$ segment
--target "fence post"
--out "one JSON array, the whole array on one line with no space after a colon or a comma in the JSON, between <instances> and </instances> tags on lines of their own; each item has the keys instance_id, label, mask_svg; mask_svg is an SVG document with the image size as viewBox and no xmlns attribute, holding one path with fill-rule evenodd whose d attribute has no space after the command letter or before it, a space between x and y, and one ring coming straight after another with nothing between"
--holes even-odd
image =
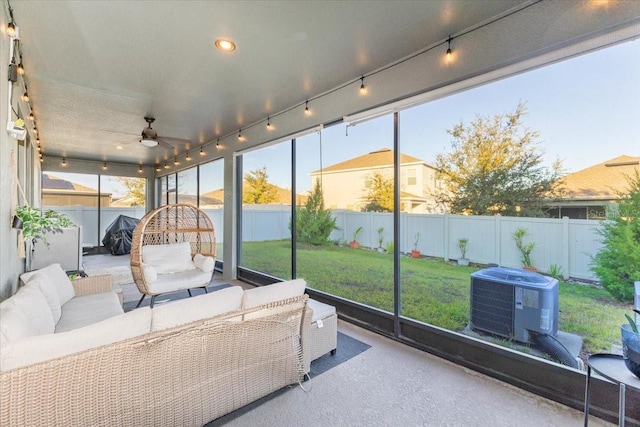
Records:
<instances>
[{"instance_id":1,"label":"fence post","mask_svg":"<svg viewBox=\"0 0 640 427\"><path fill-rule=\"evenodd\" d=\"M569 217L563 215L562 220L562 275L563 279L570 277L569 271L570 267L570 260L569 241L570 237L569 232Z\"/></svg>"},{"instance_id":2,"label":"fence post","mask_svg":"<svg viewBox=\"0 0 640 427\"><path fill-rule=\"evenodd\" d=\"M449 256L448 258L449 252L449 223L450 225L449 218L449 214L445 212L444 217L444 246L443 244L444 251L443 258L445 262L449 262Z\"/></svg>"},{"instance_id":3,"label":"fence post","mask_svg":"<svg viewBox=\"0 0 640 427\"><path fill-rule=\"evenodd\" d=\"M500 213L495 215L495 220L494 224L495 228L495 253L494 255L495 259L495 263L500 266L502 265L501 258L502 249L501 246L501 217Z\"/></svg>"}]
</instances>

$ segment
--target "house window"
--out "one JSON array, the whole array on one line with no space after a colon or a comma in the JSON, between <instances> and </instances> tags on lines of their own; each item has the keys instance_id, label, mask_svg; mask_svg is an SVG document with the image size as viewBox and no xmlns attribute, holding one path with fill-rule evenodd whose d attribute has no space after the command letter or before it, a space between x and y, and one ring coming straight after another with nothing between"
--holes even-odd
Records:
<instances>
[{"instance_id":1,"label":"house window","mask_svg":"<svg viewBox=\"0 0 640 427\"><path fill-rule=\"evenodd\" d=\"M408 186L412 186L417 184L417 172L415 168L411 168L407 170L407 184Z\"/></svg>"}]
</instances>

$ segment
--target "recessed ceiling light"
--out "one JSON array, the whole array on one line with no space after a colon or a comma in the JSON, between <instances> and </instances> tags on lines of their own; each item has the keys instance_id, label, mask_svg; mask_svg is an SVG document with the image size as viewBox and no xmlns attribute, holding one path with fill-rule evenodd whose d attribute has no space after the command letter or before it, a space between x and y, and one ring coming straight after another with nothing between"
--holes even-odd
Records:
<instances>
[{"instance_id":1,"label":"recessed ceiling light","mask_svg":"<svg viewBox=\"0 0 640 427\"><path fill-rule=\"evenodd\" d=\"M230 40L226 39L219 39L215 41L215 46L219 49L226 52L230 52L235 51L236 47L235 43Z\"/></svg>"}]
</instances>

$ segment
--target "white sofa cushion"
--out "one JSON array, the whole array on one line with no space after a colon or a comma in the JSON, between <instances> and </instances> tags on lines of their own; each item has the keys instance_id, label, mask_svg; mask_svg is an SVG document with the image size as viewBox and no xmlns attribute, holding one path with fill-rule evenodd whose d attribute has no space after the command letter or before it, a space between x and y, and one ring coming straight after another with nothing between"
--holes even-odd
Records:
<instances>
[{"instance_id":1,"label":"white sofa cushion","mask_svg":"<svg viewBox=\"0 0 640 427\"><path fill-rule=\"evenodd\" d=\"M33 335L33 331L29 328L29 320L23 312L12 303L0 308L0 348L4 346L8 341L13 341Z\"/></svg>"},{"instance_id":2,"label":"white sofa cushion","mask_svg":"<svg viewBox=\"0 0 640 427\"><path fill-rule=\"evenodd\" d=\"M215 261L213 257L205 256L201 254L195 254L193 261L194 265L201 270L205 272L213 272L215 265Z\"/></svg>"},{"instance_id":3,"label":"white sofa cushion","mask_svg":"<svg viewBox=\"0 0 640 427\"><path fill-rule=\"evenodd\" d=\"M27 283L33 275L40 273L46 276L56 287L60 300L60 304L63 305L75 296L75 292L70 280L58 262L45 267L31 272L23 273L20 277L23 283Z\"/></svg>"},{"instance_id":4,"label":"white sofa cushion","mask_svg":"<svg viewBox=\"0 0 640 427\"><path fill-rule=\"evenodd\" d=\"M190 242L177 243L161 245L147 245L142 247L142 261L146 264L153 266L156 270L158 274L164 274L182 272L195 268L192 260Z\"/></svg>"},{"instance_id":5,"label":"white sofa cushion","mask_svg":"<svg viewBox=\"0 0 640 427\"><path fill-rule=\"evenodd\" d=\"M49 277L42 272L38 271L28 279L27 284L38 287L44 296L50 308L55 324L59 321L61 314L61 305L59 293L56 287L49 278Z\"/></svg>"},{"instance_id":6,"label":"white sofa cushion","mask_svg":"<svg viewBox=\"0 0 640 427\"><path fill-rule=\"evenodd\" d=\"M199 287L207 286L211 282L212 272L204 272L199 269L195 268L194 269L177 273L165 274L158 274L156 282L150 283L146 283L151 294L158 294Z\"/></svg>"},{"instance_id":7,"label":"white sofa cushion","mask_svg":"<svg viewBox=\"0 0 640 427\"><path fill-rule=\"evenodd\" d=\"M149 284L156 282L158 277L157 271L153 266L146 264L142 263L143 274L146 282Z\"/></svg>"},{"instance_id":8,"label":"white sofa cushion","mask_svg":"<svg viewBox=\"0 0 640 427\"><path fill-rule=\"evenodd\" d=\"M242 307L243 308L253 307L293 297L303 294L306 286L306 281L303 279L296 279L272 284L270 285L253 288L244 292Z\"/></svg>"},{"instance_id":9,"label":"white sofa cushion","mask_svg":"<svg viewBox=\"0 0 640 427\"><path fill-rule=\"evenodd\" d=\"M315 323L318 320L327 318L336 314L336 310L334 306L329 305L312 299L308 299L307 304L311 309L313 314L312 315L311 323Z\"/></svg>"},{"instance_id":10,"label":"white sofa cushion","mask_svg":"<svg viewBox=\"0 0 640 427\"><path fill-rule=\"evenodd\" d=\"M64 332L87 326L91 324L105 320L123 313L123 309L115 292L106 292L104 293L93 294L82 296L77 296L62 306L62 315L55 327L55 333Z\"/></svg>"},{"instance_id":11,"label":"white sofa cushion","mask_svg":"<svg viewBox=\"0 0 640 427\"><path fill-rule=\"evenodd\" d=\"M151 320L151 310L146 306L85 327L62 333L31 337L27 337L17 341L9 342L3 349L0 355L0 370L4 371L63 356L96 347L113 343L144 334L150 332Z\"/></svg>"},{"instance_id":12,"label":"white sofa cushion","mask_svg":"<svg viewBox=\"0 0 640 427\"><path fill-rule=\"evenodd\" d=\"M51 310L44 295L42 293L37 285L28 283L20 288L17 293L10 298L15 306L23 313L28 320L29 335L36 335L51 334L54 332L55 324Z\"/></svg>"},{"instance_id":13,"label":"white sofa cushion","mask_svg":"<svg viewBox=\"0 0 640 427\"><path fill-rule=\"evenodd\" d=\"M157 331L215 316L220 314L237 310L241 307L244 290L239 286L234 286L210 293L176 301L164 305L156 306L152 309L152 331Z\"/></svg>"}]
</instances>

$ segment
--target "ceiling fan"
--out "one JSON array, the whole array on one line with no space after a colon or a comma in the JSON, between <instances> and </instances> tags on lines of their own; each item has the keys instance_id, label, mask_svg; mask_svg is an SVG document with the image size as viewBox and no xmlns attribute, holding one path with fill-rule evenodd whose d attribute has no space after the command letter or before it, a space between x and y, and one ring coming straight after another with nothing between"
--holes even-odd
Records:
<instances>
[{"instance_id":1,"label":"ceiling fan","mask_svg":"<svg viewBox=\"0 0 640 427\"><path fill-rule=\"evenodd\" d=\"M152 117L144 117L144 119L148 125L142 131L139 138L131 139L129 143L137 140L143 146L151 148L155 147L159 145L169 149L183 148L186 145L191 143L191 141L187 139L159 136L155 130L151 126L156 119ZM103 129L103 131L119 133L126 133L122 132L114 131Z\"/></svg>"}]
</instances>

